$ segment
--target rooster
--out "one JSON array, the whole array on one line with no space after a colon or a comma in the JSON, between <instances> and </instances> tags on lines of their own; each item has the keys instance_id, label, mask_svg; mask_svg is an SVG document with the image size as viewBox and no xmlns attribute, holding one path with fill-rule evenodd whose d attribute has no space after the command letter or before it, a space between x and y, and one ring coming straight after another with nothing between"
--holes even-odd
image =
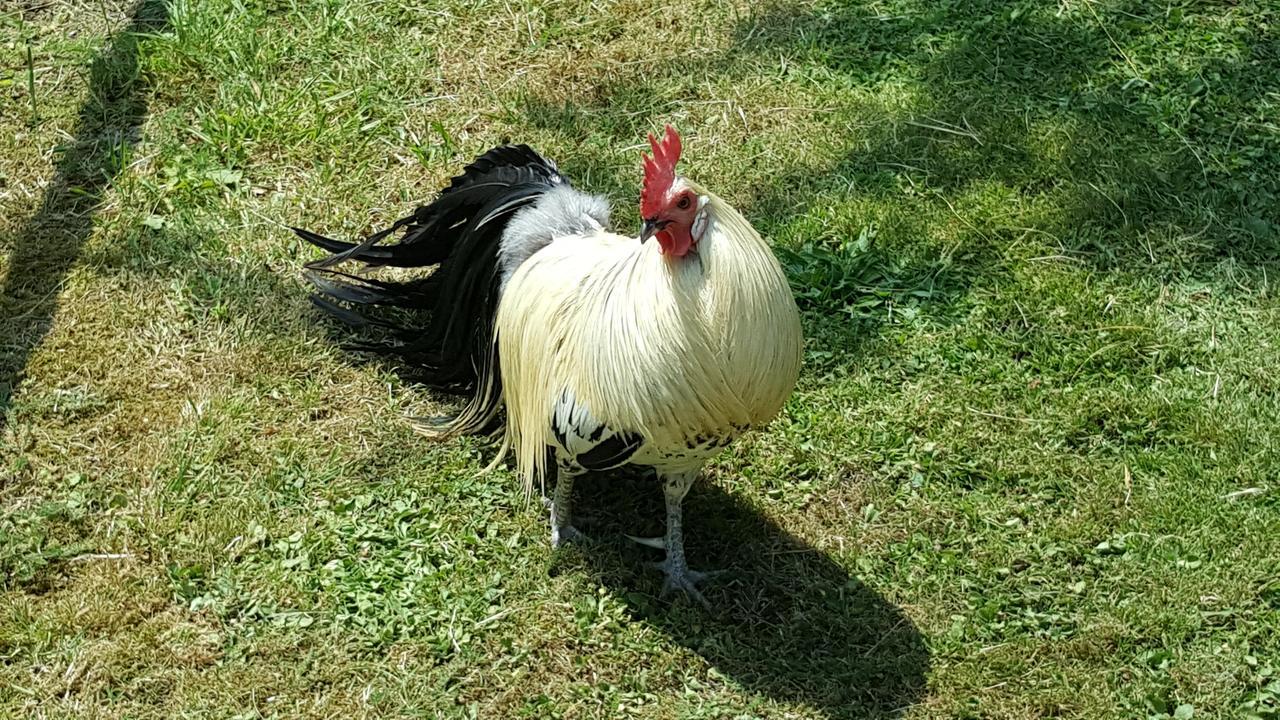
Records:
<instances>
[{"instance_id":1,"label":"rooster","mask_svg":"<svg viewBox=\"0 0 1280 720\"><path fill-rule=\"evenodd\" d=\"M749 429L767 424L779 411L796 384L803 352L799 315L785 275L764 240L734 208L676 171L682 140L669 125L661 141L649 134L652 155L641 154L644 170L640 207L643 225L638 237L609 232L609 205L603 197L577 191L551 161L524 145L496 147L474 161L431 203L358 243L341 242L295 227L298 236L332 254L307 266L318 292L312 301L349 324L378 331L378 337L356 347L405 357L430 385L467 392L468 400L457 415L428 422L421 430L440 438L496 431L505 423L504 446L495 463L511 451L527 492L553 485L550 507L552 546L583 537L571 524L572 492L576 477L628 465L652 468L662 485L666 508L665 536L639 541L665 549L663 597L675 589L706 605L697 585L710 574L689 570L684 552L682 502L705 462ZM349 274L334 268L348 259L382 267L437 268L428 276L400 282ZM407 327L390 321L372 305L424 310L422 321ZM395 244L380 244L398 230L403 234Z\"/></svg>"}]
</instances>

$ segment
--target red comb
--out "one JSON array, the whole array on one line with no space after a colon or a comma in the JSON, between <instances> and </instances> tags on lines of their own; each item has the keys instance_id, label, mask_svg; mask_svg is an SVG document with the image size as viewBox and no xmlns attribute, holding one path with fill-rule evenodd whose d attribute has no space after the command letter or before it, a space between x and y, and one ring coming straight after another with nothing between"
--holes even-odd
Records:
<instances>
[{"instance_id":1,"label":"red comb","mask_svg":"<svg viewBox=\"0 0 1280 720\"><path fill-rule=\"evenodd\" d=\"M653 154L652 158L642 152L642 158L644 165L644 180L641 195L641 215L647 219L660 213L662 200L674 181L676 164L679 160L682 148L680 137L669 123L665 128L665 135L660 144L651 132L648 137Z\"/></svg>"}]
</instances>

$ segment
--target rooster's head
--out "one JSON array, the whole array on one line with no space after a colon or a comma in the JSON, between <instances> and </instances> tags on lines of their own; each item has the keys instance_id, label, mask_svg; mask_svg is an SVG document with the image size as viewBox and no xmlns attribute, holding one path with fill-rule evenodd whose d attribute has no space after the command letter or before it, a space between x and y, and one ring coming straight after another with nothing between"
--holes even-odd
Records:
<instances>
[{"instance_id":1,"label":"rooster's head","mask_svg":"<svg viewBox=\"0 0 1280 720\"><path fill-rule=\"evenodd\" d=\"M644 180L640 203L641 216L644 223L640 242L645 242L651 237L656 238L663 254L678 258L694 251L706 225L704 207L708 199L699 194L693 185L677 175L674 170L681 153L681 139L672 126L666 125L664 138L659 142L652 133L648 135L653 157L642 153L644 168Z\"/></svg>"}]
</instances>

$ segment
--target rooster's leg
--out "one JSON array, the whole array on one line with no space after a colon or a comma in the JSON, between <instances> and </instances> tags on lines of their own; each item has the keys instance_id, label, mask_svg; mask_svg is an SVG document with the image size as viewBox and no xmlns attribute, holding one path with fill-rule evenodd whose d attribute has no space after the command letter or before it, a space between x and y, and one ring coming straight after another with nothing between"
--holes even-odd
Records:
<instances>
[{"instance_id":1,"label":"rooster's leg","mask_svg":"<svg viewBox=\"0 0 1280 720\"><path fill-rule=\"evenodd\" d=\"M558 547L564 543L582 540L586 537L571 525L572 500L572 490L577 474L562 466L558 468L557 479L550 504L551 526L551 543L553 548Z\"/></svg>"},{"instance_id":2,"label":"rooster's leg","mask_svg":"<svg viewBox=\"0 0 1280 720\"><path fill-rule=\"evenodd\" d=\"M658 566L667 574L662 591L663 598L675 590L683 591L687 596L709 609L709 604L697 589L697 583L714 574L689 570L685 556L682 525L682 503L696 476L696 472L667 475L663 477L667 524L665 536L666 560Z\"/></svg>"}]
</instances>

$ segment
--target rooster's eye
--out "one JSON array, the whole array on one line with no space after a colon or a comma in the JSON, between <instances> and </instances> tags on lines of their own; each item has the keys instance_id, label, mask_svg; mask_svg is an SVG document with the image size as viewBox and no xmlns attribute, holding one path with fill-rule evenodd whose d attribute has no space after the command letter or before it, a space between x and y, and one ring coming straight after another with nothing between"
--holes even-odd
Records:
<instances>
[{"instance_id":1,"label":"rooster's eye","mask_svg":"<svg viewBox=\"0 0 1280 720\"><path fill-rule=\"evenodd\" d=\"M677 207L682 210L686 210L690 207L691 201L688 195L683 195L679 200Z\"/></svg>"}]
</instances>

